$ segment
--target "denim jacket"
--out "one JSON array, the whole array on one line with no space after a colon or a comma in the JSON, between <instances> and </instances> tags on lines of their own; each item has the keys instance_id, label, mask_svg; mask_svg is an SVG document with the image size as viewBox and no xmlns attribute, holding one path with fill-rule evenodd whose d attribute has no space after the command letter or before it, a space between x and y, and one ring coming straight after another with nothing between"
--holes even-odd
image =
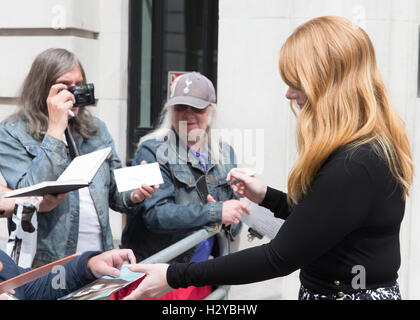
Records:
<instances>
[{"instance_id":1,"label":"denim jacket","mask_svg":"<svg viewBox=\"0 0 420 320\"><path fill-rule=\"evenodd\" d=\"M0 170L10 188L15 189L25 187L45 181L55 181L69 164L70 160L68 149L64 142L46 134L42 141L37 140L27 133L27 123L23 120L10 119L2 122L0 126ZM74 137L75 142L79 149L81 155L110 146L113 150L107 159L100 168L89 186L89 190L97 212L102 231L103 249L108 250L113 248L113 242L109 219L109 207L116 211L122 212L132 209L134 205L131 201L129 192L123 193L118 193L112 170L121 167L121 162L115 151L114 143L104 123L99 119L91 117L98 129L94 136L87 140L79 136ZM77 247L79 223L79 194L77 190L69 192L69 197L60 202L58 206L49 212L38 214L38 221L37 250L32 267L37 267L75 253Z\"/></svg>"},{"instance_id":2,"label":"denim jacket","mask_svg":"<svg viewBox=\"0 0 420 320\"><path fill-rule=\"evenodd\" d=\"M206 173L202 170L196 158L176 136L176 146L161 140L152 139L144 142L140 145L132 165L140 164L143 159L150 163L158 161L164 182L155 192L151 198L144 201L137 213L127 216L127 223L122 235L122 247L131 248L134 252L138 261L142 260L165 248L189 235L194 231L204 227L218 230L221 226L222 201L237 199L226 181L227 174L232 168L236 167L234 151L229 145L223 144L220 151L221 162L212 164L210 158ZM205 175L209 192L217 202L203 204L195 187L195 179L189 166ZM178 257L173 261L186 262L190 260L196 248L192 248ZM240 230L241 224L232 225L232 234L236 235Z\"/></svg>"}]
</instances>

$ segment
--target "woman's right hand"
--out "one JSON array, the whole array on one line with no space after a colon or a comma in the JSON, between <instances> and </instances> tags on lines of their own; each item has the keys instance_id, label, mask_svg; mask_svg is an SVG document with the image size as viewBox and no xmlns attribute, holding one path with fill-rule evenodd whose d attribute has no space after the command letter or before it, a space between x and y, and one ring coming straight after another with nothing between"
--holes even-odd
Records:
<instances>
[{"instance_id":1,"label":"woman's right hand","mask_svg":"<svg viewBox=\"0 0 420 320\"><path fill-rule=\"evenodd\" d=\"M158 264L136 264L129 268L130 271L143 273L146 275L143 281L139 284L137 288L122 300L138 300L143 299L158 298L173 290L168 284L166 275L169 264L160 263Z\"/></svg>"},{"instance_id":2,"label":"woman's right hand","mask_svg":"<svg viewBox=\"0 0 420 320\"><path fill-rule=\"evenodd\" d=\"M258 179L247 175L246 170L238 168L234 168L228 173L226 181L230 182L234 179L237 181L232 182L231 187L235 194L237 196L241 198L244 197L257 204L261 203L265 197L267 190L267 186Z\"/></svg>"},{"instance_id":3,"label":"woman's right hand","mask_svg":"<svg viewBox=\"0 0 420 320\"><path fill-rule=\"evenodd\" d=\"M55 84L50 88L49 94L47 98L47 102L49 121L48 127L47 134L61 140L64 132L68 125L68 121L69 115L68 111L72 108L75 102L75 98L73 94L66 90L67 86L61 83Z\"/></svg>"},{"instance_id":4,"label":"woman's right hand","mask_svg":"<svg viewBox=\"0 0 420 320\"><path fill-rule=\"evenodd\" d=\"M242 218L244 213L251 215L251 210L247 203L242 202L238 200L232 199L233 200L222 201L222 215L221 219L222 223L227 226L233 224L238 224ZM208 202L216 202L213 197L209 194L207 197Z\"/></svg>"}]
</instances>

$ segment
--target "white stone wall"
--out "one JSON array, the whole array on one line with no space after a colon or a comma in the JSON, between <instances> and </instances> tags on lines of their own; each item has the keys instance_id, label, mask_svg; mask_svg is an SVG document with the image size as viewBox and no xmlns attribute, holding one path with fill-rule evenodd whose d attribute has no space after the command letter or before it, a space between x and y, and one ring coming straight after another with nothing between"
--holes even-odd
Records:
<instances>
[{"instance_id":1,"label":"white stone wall","mask_svg":"<svg viewBox=\"0 0 420 320\"><path fill-rule=\"evenodd\" d=\"M287 87L282 83L277 67L278 53L281 45L296 26L313 17L324 15L341 15L362 24L375 45L379 66L388 87L392 99L407 124L410 136L416 166L420 163L419 156L420 134L416 127L416 120L420 121L420 100L417 96L417 81L419 46L420 1L414 0L219 0L219 33L218 88L219 110L223 111L222 126L256 139L259 153L257 159L253 158L245 148L250 144L237 140L237 149L242 157L242 166L251 166L257 164L261 168L260 177L270 185L285 190L288 173L296 156L294 133L295 120L284 97ZM20 86L36 54L49 47L64 47L76 53L86 69L88 80L95 83L98 106L89 109L105 121L116 142L117 149L124 163L126 142L128 25L128 0L20 0L8 1L0 1L0 120L15 110L14 102ZM417 178L407 205L401 236L402 264L400 270L400 283L404 299L420 299L420 260L419 239L420 216L415 214L420 210L420 187ZM298 277L296 272L288 277L242 286L232 286L230 293L230 299L296 299L299 285ZM118 241L121 231L121 214L111 213L111 224L114 236ZM258 240L248 243L245 228L236 246L243 248L265 242ZM0 239L6 239L5 221L0 219ZM65 29L54 29L61 26Z\"/></svg>"},{"instance_id":2,"label":"white stone wall","mask_svg":"<svg viewBox=\"0 0 420 320\"><path fill-rule=\"evenodd\" d=\"M311 18L326 15L336 15L343 16L363 26L371 38L376 49L378 64L387 86L392 100L406 122L410 137L416 166L420 164L420 137L416 125L416 120L420 120L420 113L415 111L420 107L420 100L417 96L417 80L419 49L420 2L416 0L353 0L345 1L323 0L219 0L219 16L218 96L220 109L223 113L223 125L228 128L237 128L243 131L264 129L264 172L259 176L270 185L285 190L288 173L296 156L295 139L295 119L284 96L287 89L279 74L277 65L279 49L288 36L297 26ZM401 237L402 264L399 272L402 294L405 299L420 299L420 262L418 229L420 225L420 219L417 213L420 208L420 188L416 179L411 195L407 202L405 219L402 226ZM262 283L231 287L230 294L231 299L296 299L299 286L298 274L294 273L288 277L266 281ZM238 248L254 245L247 242L245 229Z\"/></svg>"}]
</instances>

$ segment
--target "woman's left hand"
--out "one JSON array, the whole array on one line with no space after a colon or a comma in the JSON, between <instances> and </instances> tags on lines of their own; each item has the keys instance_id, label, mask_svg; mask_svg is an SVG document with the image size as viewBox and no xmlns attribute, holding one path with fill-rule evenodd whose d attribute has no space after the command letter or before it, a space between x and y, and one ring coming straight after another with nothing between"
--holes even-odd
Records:
<instances>
[{"instance_id":1,"label":"woman's left hand","mask_svg":"<svg viewBox=\"0 0 420 320\"><path fill-rule=\"evenodd\" d=\"M169 264L137 264L129 268L130 271L137 272L145 273L146 276L136 289L122 300L136 300L148 298L158 298L169 292L173 290L167 282L166 275Z\"/></svg>"},{"instance_id":2,"label":"woman's left hand","mask_svg":"<svg viewBox=\"0 0 420 320\"><path fill-rule=\"evenodd\" d=\"M39 212L48 212L52 210L63 200L67 198L68 198L69 194L67 193L63 193L55 195L51 194L47 194L43 196L43 199L39 206Z\"/></svg>"},{"instance_id":3,"label":"woman's left hand","mask_svg":"<svg viewBox=\"0 0 420 320\"><path fill-rule=\"evenodd\" d=\"M143 201L147 198L150 199L155 191L155 190L159 188L159 185L152 186L146 185L142 185L141 187L132 191L130 196L133 203L139 203ZM148 163L147 162L143 160L140 165L144 165Z\"/></svg>"},{"instance_id":4,"label":"woman's left hand","mask_svg":"<svg viewBox=\"0 0 420 320\"><path fill-rule=\"evenodd\" d=\"M138 203L142 202L146 198L150 199L155 191L155 190L159 188L159 185L151 186L146 185L142 185L140 188L136 189L131 192L131 199L133 203Z\"/></svg>"}]
</instances>

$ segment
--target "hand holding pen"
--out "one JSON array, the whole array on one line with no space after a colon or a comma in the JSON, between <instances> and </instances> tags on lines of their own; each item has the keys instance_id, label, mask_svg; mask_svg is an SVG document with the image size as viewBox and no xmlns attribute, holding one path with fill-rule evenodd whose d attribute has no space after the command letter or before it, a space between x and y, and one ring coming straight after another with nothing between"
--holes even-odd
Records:
<instances>
[{"instance_id":1,"label":"hand holding pen","mask_svg":"<svg viewBox=\"0 0 420 320\"><path fill-rule=\"evenodd\" d=\"M230 184L233 191L234 191L235 195L241 198L245 197L256 204L260 204L263 200L267 191L267 186L255 177L255 172L248 169L238 168L234 168L228 173L226 181Z\"/></svg>"}]
</instances>

